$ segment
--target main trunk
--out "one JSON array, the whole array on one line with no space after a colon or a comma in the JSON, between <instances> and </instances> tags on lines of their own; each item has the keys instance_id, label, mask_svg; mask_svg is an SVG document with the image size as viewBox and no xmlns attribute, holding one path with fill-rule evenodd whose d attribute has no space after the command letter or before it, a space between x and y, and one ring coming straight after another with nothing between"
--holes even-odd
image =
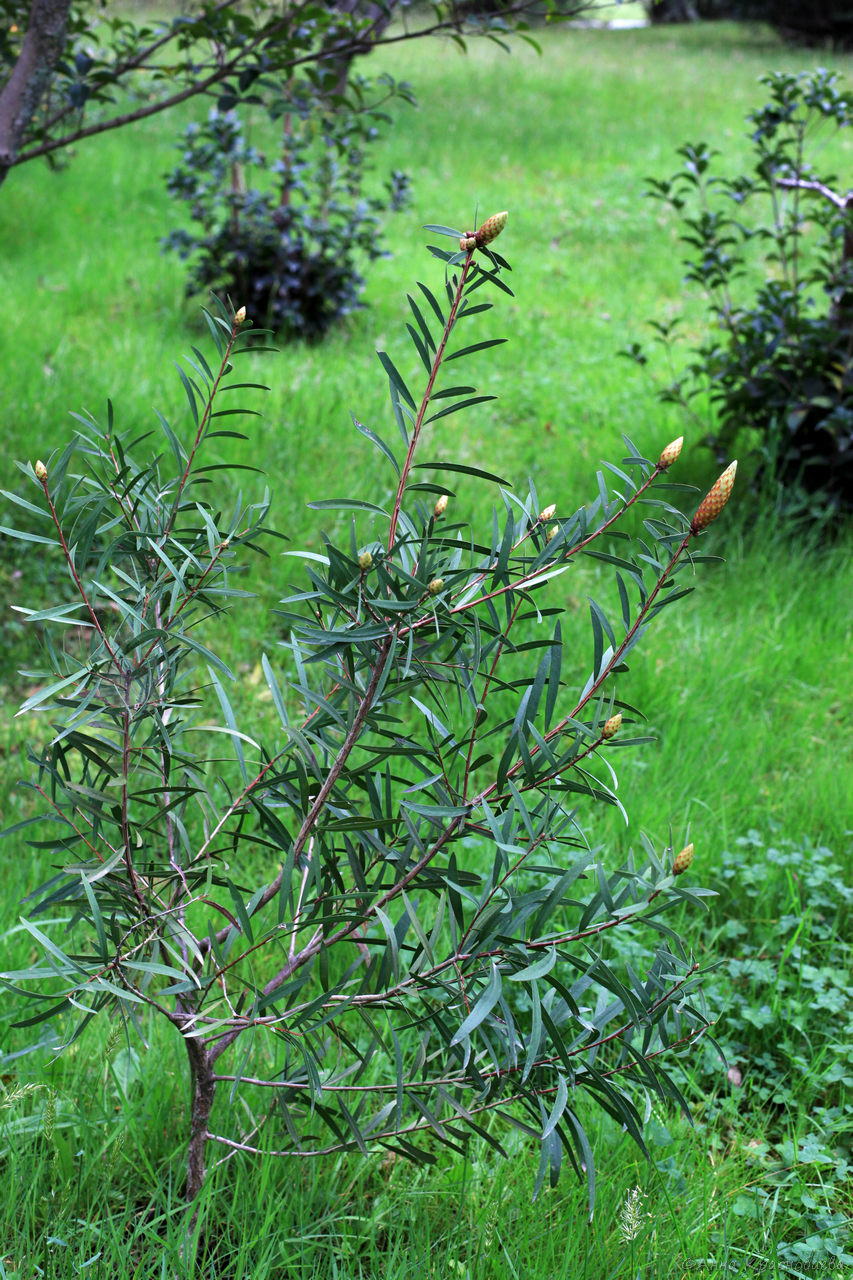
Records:
<instances>
[{"instance_id":1,"label":"main trunk","mask_svg":"<svg viewBox=\"0 0 853 1280\"><path fill-rule=\"evenodd\" d=\"M192 1099L191 1108L191 1131L187 1163L186 1199L191 1202L197 1197L204 1183L206 1168L206 1149L210 1116L214 1098L216 1085L213 1076L213 1064L208 1051L202 1043L188 1038L185 1042L191 1066Z\"/></svg>"},{"instance_id":2,"label":"main trunk","mask_svg":"<svg viewBox=\"0 0 853 1280\"><path fill-rule=\"evenodd\" d=\"M27 31L14 69L0 92L0 185L14 163L26 130L39 108L53 72L65 49L69 11L72 0L33 0Z\"/></svg>"}]
</instances>

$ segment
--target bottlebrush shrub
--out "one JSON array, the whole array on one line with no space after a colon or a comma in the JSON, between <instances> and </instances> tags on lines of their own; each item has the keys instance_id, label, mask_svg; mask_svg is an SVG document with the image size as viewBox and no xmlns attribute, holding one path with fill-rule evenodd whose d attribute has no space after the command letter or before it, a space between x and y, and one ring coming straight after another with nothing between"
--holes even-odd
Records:
<instances>
[{"instance_id":1,"label":"bottlebrush shrub","mask_svg":"<svg viewBox=\"0 0 853 1280\"><path fill-rule=\"evenodd\" d=\"M366 194L365 185L369 170L368 149L384 116L377 101L367 104L378 88L363 80L353 80L346 99L331 99L310 83L291 86L283 126L281 154L272 162L247 140L237 111L213 109L204 125L190 124L180 145L183 161L166 179L171 195L188 203L195 230L177 229L164 239L163 247L190 261L187 295L215 290L240 299L257 321L289 337L320 338L335 321L361 306L364 264L386 255L379 233L381 214L403 208L408 198L408 177L394 170L382 194ZM378 85L383 99L397 95L411 102L410 88L382 76Z\"/></svg>"},{"instance_id":2,"label":"bottlebrush shrub","mask_svg":"<svg viewBox=\"0 0 853 1280\"><path fill-rule=\"evenodd\" d=\"M839 92L835 75L822 70L798 75L775 73L763 77L770 101L747 117L755 159L750 172L727 177L714 174L714 152L704 143L682 146L683 168L669 180L653 180L650 193L677 210L688 252L686 278L704 290L713 332L693 349L683 370L661 389L661 399L692 409L698 395L709 395L712 418L705 438L721 461L731 454L745 429L751 433L763 480L783 493L783 506L822 516L829 509L853 510L853 192L839 193L834 175L818 171L811 162L817 140L850 124L853 107ZM653 324L659 340L671 351L679 336L677 323ZM762 258L758 285L750 249L755 243ZM638 343L626 352L644 365L648 358Z\"/></svg>"},{"instance_id":3,"label":"bottlebrush shrub","mask_svg":"<svg viewBox=\"0 0 853 1280\"><path fill-rule=\"evenodd\" d=\"M287 631L279 663L265 653L261 664L280 726L265 744L233 709L227 660L204 644L204 623L241 596L234 570L266 536L270 496L223 514L211 492L207 454L235 410L234 358L244 345L243 311L204 313L219 358L212 368L197 350L181 374L190 410L186 434L161 417L162 452L148 457L137 432L81 416L75 440L50 460L25 467L38 501L16 500L44 517L38 549L64 560L78 601L29 614L48 629L72 622L88 645L49 643L43 685L23 706L48 712L56 728L50 743L30 753L38 812L9 833L36 826L32 847L51 855L55 873L29 896L25 928L42 959L3 977L8 989L31 999L26 1025L48 1024L36 1045L70 1045L98 1015L118 1020L130 1036L162 1018L184 1045L188 1078L187 1197L199 1193L212 1149L223 1159L261 1149L294 1158L326 1151L384 1149L429 1162L438 1143L460 1151L474 1134L501 1150L501 1128L514 1125L541 1149L537 1182L556 1181L564 1155L595 1191L594 1161L577 1103L586 1094L642 1144L641 1095L683 1102L666 1065L705 1031L698 966L665 916L674 908L701 905L709 890L688 887L690 852L643 846L621 863L585 843L576 817L583 802L616 803L612 750L630 745L637 714L617 693L629 654L664 607L689 590L679 575L697 562L696 540L729 495L731 468L688 522L667 503L665 476L681 442L650 463L630 443L612 494L599 472L596 497L572 513L562 493L543 509L533 488L519 496L493 474L452 460L447 418L489 397L460 382L457 364L504 340L471 333L506 286L507 262L487 245L507 221L504 213L473 233L431 226L468 246L430 249L447 273L437 289L419 282L407 330L424 368L424 390L416 399L389 354L381 352L398 439L354 421L384 470L367 497L322 498L311 505L320 517L350 521L342 539L324 533L322 554L301 552L301 577L280 609ZM589 651L569 668L554 587L580 556L592 556L612 574L616 612L591 602ZM456 510L452 484L461 473L502 487L491 521L475 533ZM611 960L613 934L647 930L658 944L645 974ZM634 541L619 523L641 500L649 514ZM257 1123L245 1127L242 1095Z\"/></svg>"}]
</instances>

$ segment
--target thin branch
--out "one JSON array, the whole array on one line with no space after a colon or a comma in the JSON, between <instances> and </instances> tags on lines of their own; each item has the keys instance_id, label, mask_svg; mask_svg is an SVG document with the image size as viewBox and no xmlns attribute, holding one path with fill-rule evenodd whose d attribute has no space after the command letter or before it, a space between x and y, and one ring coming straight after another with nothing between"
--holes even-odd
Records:
<instances>
[{"instance_id":1,"label":"thin branch","mask_svg":"<svg viewBox=\"0 0 853 1280\"><path fill-rule=\"evenodd\" d=\"M283 20L264 28L252 39L240 47L240 52L202 79L197 79L186 88L159 101L147 104L132 111L82 127L59 138L50 140L10 155L4 166L8 169L75 144L80 141L154 116L196 96L203 95L241 68L258 47L286 34L288 24ZM300 67L362 54L364 50L363 36L355 35L345 44L317 50L277 63L276 73L284 78L288 72ZM370 50L456 30L457 22L450 17L419 29L377 39L371 43ZM509 17L521 16L535 6L539 0L522 0L502 11L502 16ZM129 63L128 70L135 70L135 66ZM5 168L0 163L0 177Z\"/></svg>"},{"instance_id":2,"label":"thin branch","mask_svg":"<svg viewBox=\"0 0 853 1280\"><path fill-rule=\"evenodd\" d=\"M455 322L457 311L462 298L467 277L473 262L474 248L467 253L459 278L453 303L444 328L431 368L426 389L422 398L409 443L406 458L401 472L391 516L388 541L388 555L393 550L404 491L420 436L424 418L432 396L434 384L442 363L447 342Z\"/></svg>"}]
</instances>

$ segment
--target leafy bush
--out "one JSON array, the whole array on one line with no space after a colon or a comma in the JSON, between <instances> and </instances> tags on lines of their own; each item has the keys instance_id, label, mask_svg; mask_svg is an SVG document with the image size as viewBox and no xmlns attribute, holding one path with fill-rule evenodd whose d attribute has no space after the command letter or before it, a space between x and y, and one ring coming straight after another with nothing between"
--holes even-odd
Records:
<instances>
[{"instance_id":1,"label":"leafy bush","mask_svg":"<svg viewBox=\"0 0 853 1280\"><path fill-rule=\"evenodd\" d=\"M210 1143L239 1156L263 1149L291 1156L379 1147L427 1163L437 1142L459 1151L474 1134L501 1150L500 1126L512 1124L540 1146L538 1184L558 1176L564 1155L595 1191L595 1162L576 1104L585 1093L643 1144L637 1093L684 1104L666 1062L704 1033L699 966L665 918L673 907L701 905L709 890L681 887L694 850L643 848L616 867L584 840L576 817L582 801L617 804L610 764L613 749L645 740L628 736L638 714L617 693L628 656L659 612L690 589L678 577L703 559L695 542L725 504L735 475L731 465L688 521L669 506L666 472L680 454L680 439L650 463L629 443L613 495L599 472L595 499L577 510L512 492L496 475L447 458L446 417L490 398L459 382L455 363L503 340L470 335L490 290L508 293L506 261L488 247L507 219L502 213L471 234L433 226L461 246L431 251L447 272L438 293L420 281L408 333L424 366L425 391L416 400L389 354L380 352L400 444L353 420L385 469L368 498L323 496L311 506L333 522L320 552L294 553L304 571L279 612L288 630L281 666L264 654L261 664L280 727L266 745L233 706L227 662L204 643L204 624L240 597L239 558L264 550L271 497L221 510L205 456L236 419L234 365L245 346L242 312L204 313L219 359L212 368L197 349L181 374L190 410L188 439L161 416L162 452L143 458L140 432L81 415L76 437L47 463L24 466L38 501L16 500L44 531L19 535L64 560L78 603L27 611L52 630L73 620L73 643L49 643L43 680L24 705L52 716L54 737L30 753L35 814L9 831L52 859L55 873L29 896L24 928L41 958L3 976L8 989L32 1001L22 1024L44 1029L33 1047L72 1044L101 1013L129 1038L161 1019L183 1042L190 1086L187 1197L200 1192ZM615 613L591 600L589 651L563 643L559 603L548 587L585 555L611 570ZM480 534L454 513L453 482L462 475L501 485L500 503ZM656 940L646 971L613 960L612 936L644 930ZM640 501L648 513L638 536L622 527Z\"/></svg>"},{"instance_id":2,"label":"leafy bush","mask_svg":"<svg viewBox=\"0 0 853 1280\"><path fill-rule=\"evenodd\" d=\"M755 157L751 172L724 178L713 173L715 153L704 142L681 147L683 166L670 180L652 180L651 194L676 209L682 225L681 240L689 249L686 278L704 290L715 331L694 348L689 363L662 392L662 399L690 408L697 395L709 393L714 419L706 438L719 458L729 455L744 428L754 433L763 480L786 491L789 506L804 499L811 511L853 510L853 200L835 191L835 175L818 172L809 159L817 135L849 125L852 105L839 92L835 75L819 71L797 75L774 73L762 78L771 95L766 105L748 116ZM677 335L677 323L654 325L660 339L668 346ZM764 281L758 284L749 251L757 244ZM636 343L628 352L644 364L645 354Z\"/></svg>"},{"instance_id":3,"label":"leafy bush","mask_svg":"<svg viewBox=\"0 0 853 1280\"><path fill-rule=\"evenodd\" d=\"M364 193L369 168L367 152L382 114L377 103L366 106L371 85L358 79L348 89L348 98L332 97L310 83L291 86L283 132L281 155L273 162L248 142L237 110L212 110L205 125L189 125L181 145L183 161L166 180L170 194L187 203L198 230L175 229L164 241L164 247L191 261L187 293L212 290L240 299L258 322L282 334L317 339L337 320L359 307L363 286L362 265L386 254L379 239L380 213L401 208L407 199L408 178L396 171L390 175L384 196ZM381 78L383 93L412 99L407 87Z\"/></svg>"}]
</instances>

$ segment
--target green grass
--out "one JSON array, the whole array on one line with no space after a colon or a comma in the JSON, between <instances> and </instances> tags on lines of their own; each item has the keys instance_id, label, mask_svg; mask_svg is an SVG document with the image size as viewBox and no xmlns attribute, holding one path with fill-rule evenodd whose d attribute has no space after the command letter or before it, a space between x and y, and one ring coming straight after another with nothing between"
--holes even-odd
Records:
<instances>
[{"instance_id":1,"label":"green grass","mask_svg":"<svg viewBox=\"0 0 853 1280\"><path fill-rule=\"evenodd\" d=\"M850 1080L837 1070L845 1040L845 932L849 923L838 878L851 884L851 533L822 550L767 515L749 526L741 487L709 540L726 564L699 568L696 593L664 616L633 665L626 695L647 713L657 743L617 759L630 830L614 815L583 814L592 838L610 843L615 860L642 828L659 841L690 826L700 879L725 891L709 918L687 923L698 956L726 960L711 995L730 1012L718 1031L745 1080L734 1090L712 1057L683 1063L697 1126L657 1113L651 1127L652 1164L593 1116L601 1191L593 1224L571 1174L531 1206L536 1153L518 1144L504 1163L484 1149L455 1164L441 1151L431 1169L331 1158L298 1171L271 1160L229 1162L215 1172L205 1266L192 1270L180 1202L185 1108L177 1045L155 1033L135 1075L117 1052L106 1066L94 1035L55 1063L7 1059L2 1083L50 1082L57 1092L54 1137L44 1135L44 1088L0 1112L6 1197L0 1216L0 1276L48 1275L274 1277L635 1276L780 1275L785 1250L819 1239L799 1260L830 1260L853 1206L825 1159L850 1158ZM276 524L299 546L318 546L322 527L307 500L373 488L373 459L348 414L388 431L386 383L372 350L386 347L408 375L416 371L402 324L414 279L441 280L423 249L425 221L472 225L476 211L511 210L501 249L513 263L515 296L490 316L493 331L512 340L470 367L479 387L501 396L436 431L435 450L488 467L570 510L592 495L598 458L619 459L623 431L651 456L686 426L674 410L663 411L637 370L613 352L643 334L643 322L682 305L675 221L641 195L645 176L671 173L678 144L702 137L736 162L747 153L742 117L758 101L761 72L816 65L818 55L784 49L763 29L722 25L617 32L559 29L542 34L543 55L472 45L467 58L443 44L401 46L382 55L381 66L416 83L419 111L402 110L378 151L380 168L405 167L414 176L415 206L388 225L393 257L372 267L365 310L318 348L292 346L250 365L272 388L241 458L265 469L275 495ZM67 412L115 402L119 424L143 428L156 405L179 422L184 397L170 363L200 337L177 263L160 255L157 242L180 218L163 185L179 123L173 116L128 133L94 139L60 175L32 166L12 173L0 197L1 362L7 378L4 488L16 485L11 460L60 450L72 426ZM294 570L278 555L254 579L259 601L229 621L219 639L245 678L241 702L260 724L268 711L252 678L259 656L279 639L271 612ZM14 669L33 660L32 645L10 624L2 681L3 826L21 816L19 744L42 726L11 718L28 680ZM0 572L8 603L41 603L45 564L4 550ZM3 844L8 927L39 872L19 845ZM592 567L560 580L564 603L585 637L587 595L600 587ZM620 1203L635 1185L647 1194L633 1256L616 1225ZM714 474L705 455L686 448L676 477L704 485ZM802 864L770 856L753 832L804 851ZM480 490L459 485L454 509L483 514ZM4 969L28 953L17 932L5 942ZM835 161L841 176L852 171L853 141L843 140ZM3 1053L23 1042L0 1023ZM822 842L845 869L814 880L832 861ZM835 60L850 84L853 60Z\"/></svg>"}]
</instances>

